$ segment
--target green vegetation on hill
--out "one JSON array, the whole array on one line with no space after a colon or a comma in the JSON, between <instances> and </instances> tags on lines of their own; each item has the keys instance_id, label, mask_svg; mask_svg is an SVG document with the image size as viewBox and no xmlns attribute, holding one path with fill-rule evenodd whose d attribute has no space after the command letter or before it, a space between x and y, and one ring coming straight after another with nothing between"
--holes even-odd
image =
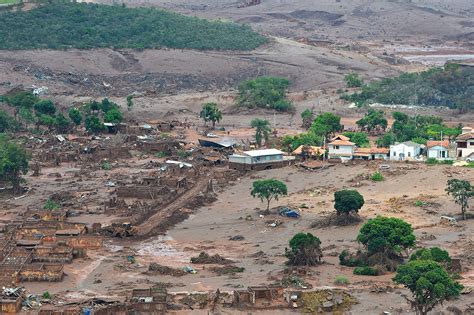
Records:
<instances>
[{"instance_id":1,"label":"green vegetation on hill","mask_svg":"<svg viewBox=\"0 0 474 315\"><path fill-rule=\"evenodd\" d=\"M424 72L414 73L405 73L397 77L372 82L362 87L361 91L349 95L345 94L342 98L355 103L359 106L371 103L394 104L401 104L425 106L445 106L450 108L457 109L462 112L470 109L474 109L474 68L470 67L461 67L456 64L449 64L442 68L433 68Z\"/></svg>"},{"instance_id":2,"label":"green vegetation on hill","mask_svg":"<svg viewBox=\"0 0 474 315\"><path fill-rule=\"evenodd\" d=\"M290 101L286 97L287 92L290 82L288 79L279 77L257 77L259 78L244 81L239 84L239 95L237 101L238 105L245 107L252 108L256 107L273 109L284 112L293 110L294 108Z\"/></svg>"},{"instance_id":3,"label":"green vegetation on hill","mask_svg":"<svg viewBox=\"0 0 474 315\"><path fill-rule=\"evenodd\" d=\"M153 8L127 8L123 6L114 6L56 1L51 4L42 5L32 10L0 13L1 26L0 31L0 49L35 49L39 48L60 49L74 48L85 49L103 47L126 48L154 48L165 47L182 49L217 50L252 50L266 42L266 38L252 31L250 27L226 22L206 20L182 15Z\"/></svg>"}]
</instances>

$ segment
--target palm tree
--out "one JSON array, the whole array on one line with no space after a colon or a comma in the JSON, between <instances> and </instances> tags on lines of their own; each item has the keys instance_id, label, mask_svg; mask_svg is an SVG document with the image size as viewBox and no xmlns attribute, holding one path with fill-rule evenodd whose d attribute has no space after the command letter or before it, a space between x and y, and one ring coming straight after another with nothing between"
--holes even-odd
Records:
<instances>
[{"instance_id":1,"label":"palm tree","mask_svg":"<svg viewBox=\"0 0 474 315\"><path fill-rule=\"evenodd\" d=\"M256 119L252 120L251 123L251 127L255 128L256 129L255 138L256 142L260 148L262 144L262 140L268 141L270 132L271 132L270 124L268 120L256 118Z\"/></svg>"},{"instance_id":2,"label":"palm tree","mask_svg":"<svg viewBox=\"0 0 474 315\"><path fill-rule=\"evenodd\" d=\"M200 117L204 120L206 126L207 121L211 121L212 123L212 130L213 128L214 130L216 121L219 122L222 118L222 114L218 107L219 106L215 103L206 103L202 105L202 109L200 113Z\"/></svg>"}]
</instances>

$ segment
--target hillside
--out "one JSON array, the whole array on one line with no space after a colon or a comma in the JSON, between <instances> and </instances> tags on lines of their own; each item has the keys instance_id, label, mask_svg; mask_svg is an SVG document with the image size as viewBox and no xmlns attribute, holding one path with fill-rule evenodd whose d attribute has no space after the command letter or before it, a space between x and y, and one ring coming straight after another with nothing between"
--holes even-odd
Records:
<instances>
[{"instance_id":1,"label":"hillside","mask_svg":"<svg viewBox=\"0 0 474 315\"><path fill-rule=\"evenodd\" d=\"M211 21L182 15L152 8L127 8L123 6L109 6L93 4L56 2L55 3L41 6L28 11L6 12L0 14L2 25L0 32L0 49L7 50L19 50L43 48L57 49L74 48L86 49L103 47L124 48L158 48L163 47L183 49L212 50L251 50L266 42L266 38L254 32L248 27L229 22Z\"/></svg>"},{"instance_id":2,"label":"hillside","mask_svg":"<svg viewBox=\"0 0 474 315\"><path fill-rule=\"evenodd\" d=\"M443 106L464 111L474 108L474 67L462 67L456 64L450 64L442 68L434 68L418 73L405 73L397 77L389 78L372 82L362 88L362 91L349 95L344 95L343 98L361 105L368 103L397 104L403 104L425 106Z\"/></svg>"}]
</instances>

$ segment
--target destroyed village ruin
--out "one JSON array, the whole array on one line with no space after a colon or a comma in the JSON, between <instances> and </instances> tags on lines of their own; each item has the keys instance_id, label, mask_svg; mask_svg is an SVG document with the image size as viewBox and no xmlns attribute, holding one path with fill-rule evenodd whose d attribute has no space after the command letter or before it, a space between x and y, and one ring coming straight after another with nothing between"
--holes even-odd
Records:
<instances>
[{"instance_id":1,"label":"destroyed village ruin","mask_svg":"<svg viewBox=\"0 0 474 315\"><path fill-rule=\"evenodd\" d=\"M474 2L470 0L319 0L142 0L136 1L0 0L0 279L0 313L55 315L124 314L474 314Z\"/></svg>"}]
</instances>

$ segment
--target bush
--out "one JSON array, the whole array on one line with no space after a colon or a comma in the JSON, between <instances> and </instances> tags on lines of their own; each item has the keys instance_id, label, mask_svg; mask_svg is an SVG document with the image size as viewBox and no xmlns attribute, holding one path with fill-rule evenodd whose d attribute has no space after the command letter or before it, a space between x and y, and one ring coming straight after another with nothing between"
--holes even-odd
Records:
<instances>
[{"instance_id":1,"label":"bush","mask_svg":"<svg viewBox=\"0 0 474 315\"><path fill-rule=\"evenodd\" d=\"M43 207L46 210L58 210L60 209L60 205L56 202L50 199L49 198Z\"/></svg>"},{"instance_id":2,"label":"bush","mask_svg":"<svg viewBox=\"0 0 474 315\"><path fill-rule=\"evenodd\" d=\"M0 13L0 19L2 23L0 30L0 49L7 50L44 48L55 49L67 49L72 47L82 49L86 49L102 47L119 48L159 48L166 47L182 49L215 50L252 50L266 42L266 38L252 31L250 27L229 22L211 21L182 15L154 8L128 8L124 6L91 4L62 1L54 1L37 6L31 10L19 10Z\"/></svg>"},{"instance_id":3,"label":"bush","mask_svg":"<svg viewBox=\"0 0 474 315\"><path fill-rule=\"evenodd\" d=\"M374 181L378 182L379 181L384 181L384 176L378 171L376 172L371 176L371 180Z\"/></svg>"},{"instance_id":4,"label":"bush","mask_svg":"<svg viewBox=\"0 0 474 315\"><path fill-rule=\"evenodd\" d=\"M359 78L359 75L355 73L352 73L345 76L344 79L348 88L361 87L363 84L363 80Z\"/></svg>"},{"instance_id":5,"label":"bush","mask_svg":"<svg viewBox=\"0 0 474 315\"><path fill-rule=\"evenodd\" d=\"M363 266L365 267L357 267L353 270L353 274L356 275L362 275L373 276L377 276L379 275L379 271L377 269L367 266Z\"/></svg>"},{"instance_id":6,"label":"bush","mask_svg":"<svg viewBox=\"0 0 474 315\"><path fill-rule=\"evenodd\" d=\"M164 151L161 151L154 154L154 156L158 158L163 158L168 156L169 155L168 153Z\"/></svg>"},{"instance_id":7,"label":"bush","mask_svg":"<svg viewBox=\"0 0 474 315\"><path fill-rule=\"evenodd\" d=\"M426 203L422 201L418 200L415 202L415 206L420 207L422 207L426 205Z\"/></svg>"},{"instance_id":8,"label":"bush","mask_svg":"<svg viewBox=\"0 0 474 315\"><path fill-rule=\"evenodd\" d=\"M454 164L454 160L441 160L440 163L443 164L448 165L452 165Z\"/></svg>"},{"instance_id":9,"label":"bush","mask_svg":"<svg viewBox=\"0 0 474 315\"><path fill-rule=\"evenodd\" d=\"M363 263L358 259L352 255L346 250L344 250L340 253L339 258L340 265L351 267L361 266Z\"/></svg>"},{"instance_id":10,"label":"bush","mask_svg":"<svg viewBox=\"0 0 474 315\"><path fill-rule=\"evenodd\" d=\"M106 161L102 161L101 164L101 169L105 170L107 171L112 169L112 165L108 162Z\"/></svg>"},{"instance_id":11,"label":"bush","mask_svg":"<svg viewBox=\"0 0 474 315\"><path fill-rule=\"evenodd\" d=\"M435 158L428 158L425 162L426 164L431 165L435 165L439 163L437 159Z\"/></svg>"},{"instance_id":12,"label":"bush","mask_svg":"<svg viewBox=\"0 0 474 315\"><path fill-rule=\"evenodd\" d=\"M51 299L51 293L50 295L49 291L45 291L42 295L43 299Z\"/></svg>"},{"instance_id":13,"label":"bush","mask_svg":"<svg viewBox=\"0 0 474 315\"><path fill-rule=\"evenodd\" d=\"M349 284L349 281L347 277L342 275L337 275L335 278L334 284L335 283L337 285L345 285Z\"/></svg>"}]
</instances>

